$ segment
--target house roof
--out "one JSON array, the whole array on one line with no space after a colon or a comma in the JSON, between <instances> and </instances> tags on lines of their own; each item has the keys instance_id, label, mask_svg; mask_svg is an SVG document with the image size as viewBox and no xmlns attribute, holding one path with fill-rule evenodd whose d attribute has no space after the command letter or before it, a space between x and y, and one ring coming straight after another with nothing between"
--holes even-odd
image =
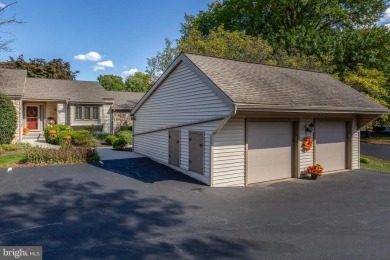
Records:
<instances>
[{"instance_id":1,"label":"house roof","mask_svg":"<svg viewBox=\"0 0 390 260\"><path fill-rule=\"evenodd\" d=\"M27 72L26 70L6 69L0 69L0 92L1 92L8 96L22 96L24 91L25 80L27 76Z\"/></svg>"},{"instance_id":2,"label":"house roof","mask_svg":"<svg viewBox=\"0 0 390 260\"><path fill-rule=\"evenodd\" d=\"M191 54L181 54L186 57L209 79L232 100L233 103L249 107L249 105L257 105L257 107L289 107L312 108L322 108L330 110L353 110L360 111L365 110L386 111L388 109L371 100L364 95L327 74L309 71L251 63L238 61L206 56Z\"/></svg>"},{"instance_id":3,"label":"house roof","mask_svg":"<svg viewBox=\"0 0 390 260\"><path fill-rule=\"evenodd\" d=\"M108 92L110 97L114 98L115 102L114 101L113 109L118 110L132 110L139 100L143 97L145 93L133 92L110 91L108 91Z\"/></svg>"},{"instance_id":4,"label":"house roof","mask_svg":"<svg viewBox=\"0 0 390 260\"><path fill-rule=\"evenodd\" d=\"M107 93L107 92L98 82L86 81L64 80L52 79L30 78L26 78L26 82L25 91L23 98L25 99L44 100L67 100L71 102L98 102L103 103L104 99L111 98Z\"/></svg>"}]
</instances>

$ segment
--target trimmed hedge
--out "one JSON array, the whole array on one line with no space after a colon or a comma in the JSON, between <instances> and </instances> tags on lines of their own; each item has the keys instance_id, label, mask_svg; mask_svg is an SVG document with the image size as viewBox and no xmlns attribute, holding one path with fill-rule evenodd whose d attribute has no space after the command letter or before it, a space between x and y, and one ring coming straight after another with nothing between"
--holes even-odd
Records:
<instances>
[{"instance_id":1,"label":"trimmed hedge","mask_svg":"<svg viewBox=\"0 0 390 260\"><path fill-rule=\"evenodd\" d=\"M85 147L61 147L58 149L38 147L34 147L29 149L26 153L26 162L33 164L45 164L68 163L76 163L91 162L98 161L99 157L94 149L89 148Z\"/></svg>"},{"instance_id":2,"label":"trimmed hedge","mask_svg":"<svg viewBox=\"0 0 390 260\"><path fill-rule=\"evenodd\" d=\"M17 112L15 107L10 99L3 94L0 93L0 144L10 144L14 138L16 129L17 127Z\"/></svg>"},{"instance_id":3,"label":"trimmed hedge","mask_svg":"<svg viewBox=\"0 0 390 260\"><path fill-rule=\"evenodd\" d=\"M70 126L64 125L52 125L45 128L44 133L45 138L46 142L51 144L69 146L69 142L65 140L65 136L71 136L71 143L78 146L94 146L95 144L93 139L93 135L90 131L86 130L82 130L74 131ZM52 134L50 133L52 130ZM53 134L54 132L55 130L55 134Z\"/></svg>"}]
</instances>

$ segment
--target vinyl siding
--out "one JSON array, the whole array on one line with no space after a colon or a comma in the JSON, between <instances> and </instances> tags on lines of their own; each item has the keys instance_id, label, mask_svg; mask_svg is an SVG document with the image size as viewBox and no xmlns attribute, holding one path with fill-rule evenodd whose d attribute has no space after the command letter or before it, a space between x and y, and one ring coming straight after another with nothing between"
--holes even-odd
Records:
<instances>
[{"instance_id":1,"label":"vinyl siding","mask_svg":"<svg viewBox=\"0 0 390 260\"><path fill-rule=\"evenodd\" d=\"M245 119L236 119L232 118L223 127L223 128L214 135L213 146L213 178L212 183L213 187L243 186L245 185Z\"/></svg>"},{"instance_id":2,"label":"vinyl siding","mask_svg":"<svg viewBox=\"0 0 390 260\"><path fill-rule=\"evenodd\" d=\"M67 107L66 103L57 103L57 124L66 124L67 120L66 122L67 111Z\"/></svg>"},{"instance_id":3,"label":"vinyl siding","mask_svg":"<svg viewBox=\"0 0 390 260\"><path fill-rule=\"evenodd\" d=\"M214 118L227 116L230 112L230 108L213 92L211 88L204 83L202 79L197 76L186 64L181 63L145 102L135 114L136 118L136 125L135 134L139 133L187 124L194 123Z\"/></svg>"},{"instance_id":4,"label":"vinyl siding","mask_svg":"<svg viewBox=\"0 0 390 260\"><path fill-rule=\"evenodd\" d=\"M357 128L357 121L355 118L352 123L352 169L360 169L360 132Z\"/></svg>"},{"instance_id":5,"label":"vinyl siding","mask_svg":"<svg viewBox=\"0 0 390 260\"><path fill-rule=\"evenodd\" d=\"M306 133L305 130L305 126L306 126L313 122L313 118L304 118L306 119L301 119L299 123L299 140L298 144L299 162L299 170L300 176L298 177L303 177L307 175L305 172L305 170L308 166L313 165L314 161L314 147L308 151L303 151L302 148L302 142L305 137L309 137L313 138L313 133Z\"/></svg>"},{"instance_id":6,"label":"vinyl siding","mask_svg":"<svg viewBox=\"0 0 390 260\"><path fill-rule=\"evenodd\" d=\"M146 156L152 159L163 163L168 164L168 130L164 130L166 131L162 131L141 135L135 136L134 147L134 151L138 153Z\"/></svg>"}]
</instances>

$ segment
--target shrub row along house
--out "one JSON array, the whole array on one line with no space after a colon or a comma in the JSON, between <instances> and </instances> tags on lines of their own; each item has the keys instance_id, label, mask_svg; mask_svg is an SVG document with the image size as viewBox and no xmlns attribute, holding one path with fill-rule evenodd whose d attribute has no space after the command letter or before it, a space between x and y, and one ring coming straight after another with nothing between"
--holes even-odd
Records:
<instances>
[{"instance_id":1,"label":"shrub row along house","mask_svg":"<svg viewBox=\"0 0 390 260\"><path fill-rule=\"evenodd\" d=\"M307 167L315 163L322 164L326 172L359 168L359 129L378 116L387 112L386 108L378 104L327 74L230 60L190 54L181 54L135 107L132 112L134 119L134 132L133 149L138 152L188 175L213 187L244 186L260 182L301 176ZM304 142L304 140L312 140L313 144Z\"/></svg>"},{"instance_id":2,"label":"shrub row along house","mask_svg":"<svg viewBox=\"0 0 390 260\"><path fill-rule=\"evenodd\" d=\"M63 80L31 78L27 77L27 71L23 70L7 69L0 69L0 91L11 99L17 110L18 124L14 142L21 142L23 138L29 137L23 135L23 129L27 127L30 131L29 135L36 136L41 133L45 126L51 122L70 125L75 129L81 129L93 127L97 131L109 133L113 133L123 126L128 126L132 124L130 113L131 110L145 93L121 92L106 91L98 82Z\"/></svg>"}]
</instances>

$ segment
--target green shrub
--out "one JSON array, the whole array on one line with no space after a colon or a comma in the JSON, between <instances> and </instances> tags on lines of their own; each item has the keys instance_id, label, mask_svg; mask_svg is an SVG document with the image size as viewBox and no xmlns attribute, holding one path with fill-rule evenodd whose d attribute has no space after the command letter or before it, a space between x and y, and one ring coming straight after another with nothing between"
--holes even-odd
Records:
<instances>
[{"instance_id":1,"label":"green shrub","mask_svg":"<svg viewBox=\"0 0 390 260\"><path fill-rule=\"evenodd\" d=\"M20 145L16 144L2 144L1 146L3 150L8 151L14 151L22 149L22 147Z\"/></svg>"},{"instance_id":2,"label":"green shrub","mask_svg":"<svg viewBox=\"0 0 390 260\"><path fill-rule=\"evenodd\" d=\"M367 164L369 163L369 159L365 157L361 157L360 159L360 163Z\"/></svg>"},{"instance_id":3,"label":"green shrub","mask_svg":"<svg viewBox=\"0 0 390 260\"><path fill-rule=\"evenodd\" d=\"M11 143L14 138L16 129L17 127L17 113L15 107L10 99L4 95L0 93L0 144L7 144Z\"/></svg>"},{"instance_id":4,"label":"green shrub","mask_svg":"<svg viewBox=\"0 0 390 260\"><path fill-rule=\"evenodd\" d=\"M98 161L99 157L94 149L89 148L85 147L61 147L58 149L38 147L34 147L29 149L26 153L26 162L33 164L45 164L50 163L48 164L59 163L77 163Z\"/></svg>"},{"instance_id":5,"label":"green shrub","mask_svg":"<svg viewBox=\"0 0 390 260\"><path fill-rule=\"evenodd\" d=\"M31 144L30 143L22 142L21 141L20 146L22 149L26 149L31 147Z\"/></svg>"},{"instance_id":6,"label":"green shrub","mask_svg":"<svg viewBox=\"0 0 390 260\"><path fill-rule=\"evenodd\" d=\"M113 145L114 141L118 139L115 135L107 135L105 139L105 143L109 145Z\"/></svg>"},{"instance_id":7,"label":"green shrub","mask_svg":"<svg viewBox=\"0 0 390 260\"><path fill-rule=\"evenodd\" d=\"M111 134L99 132L95 132L93 133L94 137L95 137L99 140L101 140L105 141L107 137L108 136Z\"/></svg>"},{"instance_id":8,"label":"green shrub","mask_svg":"<svg viewBox=\"0 0 390 260\"><path fill-rule=\"evenodd\" d=\"M119 150L123 149L126 145L131 144L132 144L132 132L130 131L122 131L120 132L119 132L117 140L116 139L113 143L113 148Z\"/></svg>"},{"instance_id":9,"label":"green shrub","mask_svg":"<svg viewBox=\"0 0 390 260\"><path fill-rule=\"evenodd\" d=\"M56 125L51 125L46 127L44 131L44 135L46 142L52 144L56 145L60 145L62 143L64 135L70 135L73 133L73 129L69 126L65 125L58 125L54 124ZM55 135L50 135L50 131L55 129L56 133Z\"/></svg>"},{"instance_id":10,"label":"green shrub","mask_svg":"<svg viewBox=\"0 0 390 260\"><path fill-rule=\"evenodd\" d=\"M133 140L132 132L130 131L124 130L126 131L120 131L118 134L118 138L125 141L127 145L128 144L132 144L132 138Z\"/></svg>"},{"instance_id":11,"label":"green shrub","mask_svg":"<svg viewBox=\"0 0 390 260\"><path fill-rule=\"evenodd\" d=\"M121 150L125 147L127 143L122 139L118 139L120 138L116 139L113 143L113 148L116 150Z\"/></svg>"},{"instance_id":12,"label":"green shrub","mask_svg":"<svg viewBox=\"0 0 390 260\"><path fill-rule=\"evenodd\" d=\"M73 144L81 146L94 146L95 144L92 138L93 138L92 134L90 131L86 130L80 130L78 131L74 131L72 134L72 140Z\"/></svg>"}]
</instances>

